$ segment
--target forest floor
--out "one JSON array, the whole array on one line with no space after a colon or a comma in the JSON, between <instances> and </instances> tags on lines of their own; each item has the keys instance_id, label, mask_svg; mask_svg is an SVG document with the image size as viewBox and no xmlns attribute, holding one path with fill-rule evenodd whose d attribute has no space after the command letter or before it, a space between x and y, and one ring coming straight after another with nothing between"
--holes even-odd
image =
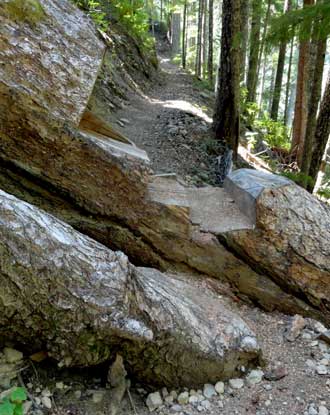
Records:
<instances>
[{"instance_id":1,"label":"forest floor","mask_svg":"<svg viewBox=\"0 0 330 415\"><path fill-rule=\"evenodd\" d=\"M202 83L171 62L170 57L165 45L163 44L159 54L161 70L157 82L152 83L145 95L132 95L127 105L117 113L119 124L118 129L138 146L146 151L150 159L152 168L155 174L175 173L187 183L194 185L216 184L215 168L216 156L219 152L219 145L210 134L212 111L214 104L214 94L206 88L202 88Z\"/></svg>"},{"instance_id":2,"label":"forest floor","mask_svg":"<svg viewBox=\"0 0 330 415\"><path fill-rule=\"evenodd\" d=\"M255 307L246 305L237 300L232 306L256 333L263 351L266 364L262 369L266 376L252 386L245 382L240 389L232 389L226 382L224 394L210 398L201 397L202 391L198 392L198 402L181 406L177 402L167 403L154 412L163 415L175 414L184 415L196 415L200 413L210 415L327 415L330 408L330 347L317 338L323 326L307 319L297 332L297 338L292 341L287 340L286 331L292 322L292 318L278 313L267 313ZM152 87L145 96L133 96L129 104L119 111L118 116L122 132L148 153L155 173L174 173L192 185L212 184L215 180L214 169L216 146L209 133L211 110L214 100L212 93L203 91L195 82L192 77L170 62L168 57L161 55L161 75L160 82ZM105 387L106 372L102 369L85 372L74 372L51 367L47 362L35 365L34 369L22 374L22 378L36 404L30 413L37 415L44 413L63 415L110 415L107 398L108 391ZM145 403L147 392L132 380L131 394L135 410L127 395L118 415L146 415L150 413ZM47 394L50 398L53 407L49 410L42 409L42 403ZM219 282L205 278L200 280L201 290L204 283L216 286ZM232 299L223 296L223 301L232 303Z\"/></svg>"}]
</instances>

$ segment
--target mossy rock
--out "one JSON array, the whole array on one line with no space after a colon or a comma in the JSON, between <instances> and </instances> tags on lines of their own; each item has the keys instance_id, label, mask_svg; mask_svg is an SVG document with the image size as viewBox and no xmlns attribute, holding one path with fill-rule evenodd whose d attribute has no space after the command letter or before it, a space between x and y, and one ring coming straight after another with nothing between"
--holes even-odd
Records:
<instances>
[{"instance_id":1,"label":"mossy rock","mask_svg":"<svg viewBox=\"0 0 330 415\"><path fill-rule=\"evenodd\" d=\"M4 6L7 16L11 19L17 22L24 22L34 26L39 22L45 18L45 12L42 6L38 0L11 0L3 5Z\"/></svg>"}]
</instances>

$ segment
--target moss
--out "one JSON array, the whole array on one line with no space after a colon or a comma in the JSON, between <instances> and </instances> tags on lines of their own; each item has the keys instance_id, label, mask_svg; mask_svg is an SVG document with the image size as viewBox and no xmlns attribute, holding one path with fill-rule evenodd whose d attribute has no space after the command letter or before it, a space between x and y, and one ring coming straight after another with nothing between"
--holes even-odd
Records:
<instances>
[{"instance_id":1,"label":"moss","mask_svg":"<svg viewBox=\"0 0 330 415\"><path fill-rule=\"evenodd\" d=\"M4 5L4 6L9 18L17 22L24 22L29 24L33 26L45 18L45 12L42 6L38 0L11 0Z\"/></svg>"}]
</instances>

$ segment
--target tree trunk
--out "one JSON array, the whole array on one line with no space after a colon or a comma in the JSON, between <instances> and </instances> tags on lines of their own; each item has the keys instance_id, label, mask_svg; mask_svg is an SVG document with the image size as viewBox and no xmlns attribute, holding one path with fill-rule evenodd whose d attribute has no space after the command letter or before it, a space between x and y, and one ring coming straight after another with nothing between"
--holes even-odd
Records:
<instances>
[{"instance_id":1,"label":"tree trunk","mask_svg":"<svg viewBox=\"0 0 330 415\"><path fill-rule=\"evenodd\" d=\"M286 51L286 42L281 42L280 48L279 51L278 61L276 73L275 83L273 92L273 96L271 110L270 114L271 118L275 121L277 121L281 94L282 86L282 82L283 78L285 61Z\"/></svg>"},{"instance_id":2,"label":"tree trunk","mask_svg":"<svg viewBox=\"0 0 330 415\"><path fill-rule=\"evenodd\" d=\"M240 93L239 89L240 71L240 50L239 45L236 40L236 35L240 29L240 0L223 0L221 50L221 58L219 68L219 79L214 119L214 128L216 139L226 142L229 147L233 152L233 158L236 159L237 155L239 139L239 98Z\"/></svg>"},{"instance_id":3,"label":"tree trunk","mask_svg":"<svg viewBox=\"0 0 330 415\"><path fill-rule=\"evenodd\" d=\"M258 67L260 48L260 42L261 20L261 10L262 4L261 0L252 0L252 19L251 23L250 46L249 65L247 79L247 87L248 91L247 100L249 102L255 102L256 98L256 94L258 74Z\"/></svg>"},{"instance_id":4,"label":"tree trunk","mask_svg":"<svg viewBox=\"0 0 330 415\"><path fill-rule=\"evenodd\" d=\"M117 351L121 354L128 368L141 382L156 386L198 386L209 381L215 383L221 378L226 379L236 376L238 365L251 366L258 365L261 352L254 334L239 316L208 288L202 294L198 282L186 276L162 274L155 269L137 268L130 264L127 257L122 252L114 252L43 211L0 190L0 322L1 340L23 344L29 353L46 349L50 356L65 366L93 366L115 358Z\"/></svg>"},{"instance_id":5,"label":"tree trunk","mask_svg":"<svg viewBox=\"0 0 330 415\"><path fill-rule=\"evenodd\" d=\"M181 14L179 13L173 13L172 16L172 53L175 57L180 51L180 47L181 29Z\"/></svg>"},{"instance_id":6,"label":"tree trunk","mask_svg":"<svg viewBox=\"0 0 330 415\"><path fill-rule=\"evenodd\" d=\"M208 9L208 0L204 0L204 6L203 27L203 36L202 49L203 53L202 64L203 79L206 79L207 70L207 66L208 46L208 15L207 17Z\"/></svg>"},{"instance_id":7,"label":"tree trunk","mask_svg":"<svg viewBox=\"0 0 330 415\"><path fill-rule=\"evenodd\" d=\"M241 58L240 56L241 63L240 78L243 83L245 82L246 66L246 60L248 44L248 40L249 28L248 24L249 20L249 0L241 0L240 6L241 8L241 22L240 26L241 42Z\"/></svg>"},{"instance_id":8,"label":"tree trunk","mask_svg":"<svg viewBox=\"0 0 330 415\"><path fill-rule=\"evenodd\" d=\"M261 116L264 110L263 101L264 92L265 86L266 77L267 67L267 54L265 53L264 55L263 66L261 82L260 87L260 92L258 105L259 109L259 116Z\"/></svg>"},{"instance_id":9,"label":"tree trunk","mask_svg":"<svg viewBox=\"0 0 330 415\"><path fill-rule=\"evenodd\" d=\"M195 73L196 77L200 78L201 74L202 54L202 33L203 25L204 5L204 1L206 0L199 0L198 22L198 24L197 43L196 54Z\"/></svg>"},{"instance_id":10,"label":"tree trunk","mask_svg":"<svg viewBox=\"0 0 330 415\"><path fill-rule=\"evenodd\" d=\"M208 78L210 86L213 86L214 81L213 70L213 18L214 14L213 11L214 3L213 5L213 0L209 0L209 29L208 36L209 34L208 47L209 45L208 52Z\"/></svg>"},{"instance_id":11,"label":"tree trunk","mask_svg":"<svg viewBox=\"0 0 330 415\"><path fill-rule=\"evenodd\" d=\"M326 45L327 44L326 39L315 42L317 47L316 57L311 87L311 94L310 98L307 122L306 131L305 141L303 151L301 167L301 171L306 175L308 175L310 168L315 134L317 119L317 113L322 92L322 85L324 65L325 61Z\"/></svg>"},{"instance_id":12,"label":"tree trunk","mask_svg":"<svg viewBox=\"0 0 330 415\"><path fill-rule=\"evenodd\" d=\"M293 126L293 134L291 148L292 153L296 154L298 165L301 165L304 142L306 132L307 114L307 98L308 84L310 49L310 40L304 40L300 42L299 55L298 68L297 87L295 107L295 112ZM304 0L304 7L314 4L314 0Z\"/></svg>"},{"instance_id":13,"label":"tree trunk","mask_svg":"<svg viewBox=\"0 0 330 415\"><path fill-rule=\"evenodd\" d=\"M187 0L185 0L184 4L183 17L183 21L182 40L182 66L185 70L186 66L186 48L187 46L186 41L187 23Z\"/></svg>"},{"instance_id":14,"label":"tree trunk","mask_svg":"<svg viewBox=\"0 0 330 415\"><path fill-rule=\"evenodd\" d=\"M274 65L272 68L270 83L269 94L268 107L268 111L270 114L272 103L272 99L274 88L275 82L275 78L276 72Z\"/></svg>"},{"instance_id":15,"label":"tree trunk","mask_svg":"<svg viewBox=\"0 0 330 415\"><path fill-rule=\"evenodd\" d=\"M287 47L286 41L282 41L280 45L279 52L275 84L273 94L273 98L271 112L270 117L276 122L278 118L279 107L282 88L282 85L284 70L286 54L286 45ZM287 5L285 12L289 12L292 7L292 0L288 0Z\"/></svg>"},{"instance_id":16,"label":"tree trunk","mask_svg":"<svg viewBox=\"0 0 330 415\"><path fill-rule=\"evenodd\" d=\"M268 0L266 14L263 27L263 30L261 42L259 55L258 60L258 66L257 73L258 75L260 70L262 59L262 57L265 51L266 40L267 36L268 26L271 15L271 8L272 0Z\"/></svg>"},{"instance_id":17,"label":"tree trunk","mask_svg":"<svg viewBox=\"0 0 330 415\"><path fill-rule=\"evenodd\" d=\"M285 102L284 119L284 125L288 125L288 113L289 107L290 91L292 67L293 59L294 37L291 41L290 53L288 71L287 81L286 88Z\"/></svg>"},{"instance_id":18,"label":"tree trunk","mask_svg":"<svg viewBox=\"0 0 330 415\"><path fill-rule=\"evenodd\" d=\"M307 188L312 192L314 188L319 170L321 165L323 156L325 152L330 133L330 71L329 74L327 84L322 101L316 126L314 140L314 148L312 154L309 172L309 176L313 179L313 183L309 184Z\"/></svg>"}]
</instances>

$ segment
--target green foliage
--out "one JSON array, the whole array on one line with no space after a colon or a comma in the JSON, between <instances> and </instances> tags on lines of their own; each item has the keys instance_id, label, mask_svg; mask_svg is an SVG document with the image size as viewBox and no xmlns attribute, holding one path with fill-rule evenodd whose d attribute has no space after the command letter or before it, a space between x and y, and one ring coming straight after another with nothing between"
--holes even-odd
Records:
<instances>
[{"instance_id":1,"label":"green foliage","mask_svg":"<svg viewBox=\"0 0 330 415\"><path fill-rule=\"evenodd\" d=\"M27 397L25 389L20 387L17 387L7 396L0 402L0 415L23 415L23 404L25 400L26 402Z\"/></svg>"},{"instance_id":2,"label":"green foliage","mask_svg":"<svg viewBox=\"0 0 330 415\"><path fill-rule=\"evenodd\" d=\"M28 23L33 26L45 18L45 14L44 10L42 6L38 0L11 0L4 4L5 11L11 19L17 22L24 22Z\"/></svg>"},{"instance_id":3,"label":"green foliage","mask_svg":"<svg viewBox=\"0 0 330 415\"><path fill-rule=\"evenodd\" d=\"M318 190L317 194L324 199L329 200L330 200L330 187L323 187Z\"/></svg>"},{"instance_id":4,"label":"green foliage","mask_svg":"<svg viewBox=\"0 0 330 415\"><path fill-rule=\"evenodd\" d=\"M72 0L76 5L87 13L93 20L100 30L105 31L106 31L107 27L108 27L108 23L106 19L106 15L103 11L103 10L99 1L95 0Z\"/></svg>"},{"instance_id":5,"label":"green foliage","mask_svg":"<svg viewBox=\"0 0 330 415\"><path fill-rule=\"evenodd\" d=\"M285 176L299 185L303 187L309 186L313 186L314 183L313 178L301 172L282 172L281 175Z\"/></svg>"},{"instance_id":6,"label":"green foliage","mask_svg":"<svg viewBox=\"0 0 330 415\"><path fill-rule=\"evenodd\" d=\"M272 120L267 113L264 113L260 119L257 118L259 113L260 113L260 109L255 102L250 102L246 101L247 94L247 90L245 88L241 88L241 117L243 123L254 131L260 132L263 136L264 141L268 144L269 147L276 147L285 149L289 150L291 145L290 140L288 129L283 123L276 121Z\"/></svg>"},{"instance_id":7,"label":"green foliage","mask_svg":"<svg viewBox=\"0 0 330 415\"><path fill-rule=\"evenodd\" d=\"M317 27L318 37L321 39L325 39L330 33L330 4L329 0L321 1L314 5L305 7L301 9L292 11L281 16L273 19L269 33L268 40L272 43L278 43L282 41L288 41L296 35L298 35L300 39L308 39L313 27Z\"/></svg>"},{"instance_id":8,"label":"green foliage","mask_svg":"<svg viewBox=\"0 0 330 415\"><path fill-rule=\"evenodd\" d=\"M276 147L285 149L289 151L291 144L290 139L287 127L283 123L276 121L272 120L266 113L260 120L256 120L254 124L256 129L260 131L264 134L264 138L267 143L271 147Z\"/></svg>"},{"instance_id":9,"label":"green foliage","mask_svg":"<svg viewBox=\"0 0 330 415\"><path fill-rule=\"evenodd\" d=\"M134 2L130 0L112 0L111 3L113 10L114 15L120 23L124 25L127 30L134 36L140 38L144 40L148 37L148 31L149 25L148 21L149 17L145 9L145 5L143 0L135 0Z\"/></svg>"}]
</instances>

